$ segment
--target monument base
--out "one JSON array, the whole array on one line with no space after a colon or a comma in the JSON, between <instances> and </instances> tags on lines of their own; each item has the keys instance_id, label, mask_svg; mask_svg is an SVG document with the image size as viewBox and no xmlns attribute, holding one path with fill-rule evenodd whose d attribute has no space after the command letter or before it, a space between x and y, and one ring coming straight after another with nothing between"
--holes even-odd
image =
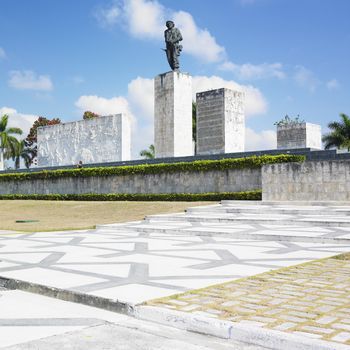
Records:
<instances>
[{"instance_id":1,"label":"monument base","mask_svg":"<svg viewBox=\"0 0 350 350\"><path fill-rule=\"evenodd\" d=\"M187 156L193 155L192 136L192 79L190 75L186 73L174 72L173 71L156 76L154 81L155 101L154 130L154 135L155 154L156 158Z\"/></svg>"}]
</instances>

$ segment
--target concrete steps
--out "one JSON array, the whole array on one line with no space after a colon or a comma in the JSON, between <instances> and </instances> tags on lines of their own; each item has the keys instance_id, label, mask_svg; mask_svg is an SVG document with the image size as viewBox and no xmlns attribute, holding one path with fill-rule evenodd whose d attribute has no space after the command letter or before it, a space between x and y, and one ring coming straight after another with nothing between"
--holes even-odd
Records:
<instances>
[{"instance_id":1,"label":"concrete steps","mask_svg":"<svg viewBox=\"0 0 350 350\"><path fill-rule=\"evenodd\" d=\"M289 207L283 206L273 206L269 207L265 206L255 206L251 205L243 206L226 205L224 206L222 205L215 208L216 213L255 214L265 214L270 215L281 214L304 215L314 215L339 216L350 217L350 207L334 207L312 206ZM185 213L192 214L198 214L209 213L213 212L214 208L206 207L196 207L192 208L188 208Z\"/></svg>"},{"instance_id":2,"label":"concrete steps","mask_svg":"<svg viewBox=\"0 0 350 350\"><path fill-rule=\"evenodd\" d=\"M350 244L350 203L326 202L313 202L308 205L304 202L297 203L245 201L222 201L222 204L190 208L184 213L153 215L147 216L144 221L125 224L107 225L99 226L105 229L112 229L125 232L133 232L149 234L169 234L173 235L190 234L197 236L209 236L220 235L234 239L297 242Z\"/></svg>"},{"instance_id":3,"label":"concrete steps","mask_svg":"<svg viewBox=\"0 0 350 350\"><path fill-rule=\"evenodd\" d=\"M149 222L182 222L184 221L192 223L238 223L261 224L272 224L292 226L299 225L310 226L333 227L350 227L350 217L326 215L328 216L316 215L308 216L304 215L299 217L291 215L261 214L243 214L235 215L234 213L222 214L221 213L215 214L206 213L202 215L191 215L187 214L175 215L156 215L148 216L144 219Z\"/></svg>"}]
</instances>

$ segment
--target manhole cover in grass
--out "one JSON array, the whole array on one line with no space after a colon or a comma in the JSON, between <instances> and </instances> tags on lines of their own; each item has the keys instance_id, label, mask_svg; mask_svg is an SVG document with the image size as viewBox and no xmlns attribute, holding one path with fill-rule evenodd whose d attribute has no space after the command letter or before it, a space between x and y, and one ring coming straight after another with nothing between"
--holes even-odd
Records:
<instances>
[{"instance_id":1,"label":"manhole cover in grass","mask_svg":"<svg viewBox=\"0 0 350 350\"><path fill-rule=\"evenodd\" d=\"M19 223L32 223L39 222L39 220L17 220L14 222Z\"/></svg>"}]
</instances>

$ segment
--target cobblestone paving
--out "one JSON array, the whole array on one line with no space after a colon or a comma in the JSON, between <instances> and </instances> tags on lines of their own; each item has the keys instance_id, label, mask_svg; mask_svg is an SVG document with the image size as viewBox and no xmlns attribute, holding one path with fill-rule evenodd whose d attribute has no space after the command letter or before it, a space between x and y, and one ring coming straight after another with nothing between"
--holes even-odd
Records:
<instances>
[{"instance_id":1,"label":"cobblestone paving","mask_svg":"<svg viewBox=\"0 0 350 350\"><path fill-rule=\"evenodd\" d=\"M212 317L301 335L350 345L350 254L341 257L325 259L261 274L251 277L181 294L174 297L155 300L147 303L149 305L164 307L181 311L200 314L208 317Z\"/></svg>"}]
</instances>

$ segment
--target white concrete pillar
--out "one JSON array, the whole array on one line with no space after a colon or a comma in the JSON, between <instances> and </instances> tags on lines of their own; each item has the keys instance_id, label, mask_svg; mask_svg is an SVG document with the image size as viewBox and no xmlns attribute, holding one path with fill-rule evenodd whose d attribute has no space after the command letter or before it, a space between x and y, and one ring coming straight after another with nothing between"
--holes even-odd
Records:
<instances>
[{"instance_id":1,"label":"white concrete pillar","mask_svg":"<svg viewBox=\"0 0 350 350\"><path fill-rule=\"evenodd\" d=\"M244 103L244 93L224 88L202 92L196 94L197 114L197 154L201 155L226 153L243 152L245 144L245 126Z\"/></svg>"},{"instance_id":2,"label":"white concrete pillar","mask_svg":"<svg viewBox=\"0 0 350 350\"><path fill-rule=\"evenodd\" d=\"M193 155L192 136L192 78L189 74L177 72L169 72L155 77L154 85L155 95L154 135L155 154L156 158L187 156Z\"/></svg>"}]
</instances>

